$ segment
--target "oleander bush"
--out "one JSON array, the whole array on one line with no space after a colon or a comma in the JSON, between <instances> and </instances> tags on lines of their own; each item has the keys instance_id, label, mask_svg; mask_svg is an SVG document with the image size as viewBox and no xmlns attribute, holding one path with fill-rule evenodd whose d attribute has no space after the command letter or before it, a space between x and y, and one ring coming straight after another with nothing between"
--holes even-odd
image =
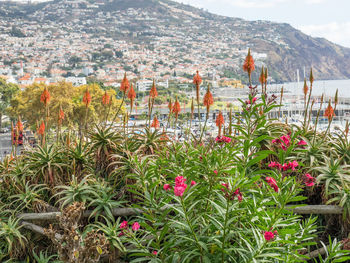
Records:
<instances>
[{"instance_id":1,"label":"oleander bush","mask_svg":"<svg viewBox=\"0 0 350 263\"><path fill-rule=\"evenodd\" d=\"M118 126L103 121L94 126L86 121L91 97L88 90L83 94L86 116L77 132L61 132L63 120L61 111L57 131L49 130L43 121L38 130L39 145L33 148L25 147L21 155L10 155L0 163L0 262L231 262L345 262L350 260L349 216L350 212L350 174L349 170L350 144L347 125L345 130L335 134L329 128L321 133L310 120L308 112L311 92L305 94L305 119L303 125L292 125L278 119L281 99L266 93L267 88L265 72L261 75L262 91L250 84L248 101L241 101L241 111L224 117L220 112L216 122L220 134L215 138L204 136L205 124L201 136L188 135L183 143L173 139L173 134L159 128L156 117L151 121L151 113L156 95L155 84L151 90L149 104L150 113L147 127L139 130L127 127L127 116L121 117L125 121ZM343 215L297 215L293 209L306 204L331 204L343 207ZM170 102L167 124L176 126L180 113L177 99L173 106ZM125 77L122 83L123 101L113 118L116 119L127 97L133 104L134 94L127 93L129 83ZM208 88L203 105L207 107L207 120L213 99ZM330 125L335 113L330 102L326 110ZM244 67L250 76L253 69L249 53ZM106 108L104 120L109 119L106 92L101 102ZM44 90L43 104L48 114L49 98ZM197 72L193 83L199 88L201 78ZM38 217L24 220L26 213L36 213ZM192 107L191 122L196 108ZM312 88L313 76L310 80Z\"/></svg>"}]
</instances>

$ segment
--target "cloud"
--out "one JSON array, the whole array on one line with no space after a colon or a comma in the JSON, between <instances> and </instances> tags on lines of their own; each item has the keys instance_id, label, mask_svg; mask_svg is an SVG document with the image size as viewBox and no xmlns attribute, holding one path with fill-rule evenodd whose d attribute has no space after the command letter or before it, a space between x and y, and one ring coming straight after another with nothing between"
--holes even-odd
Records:
<instances>
[{"instance_id":1,"label":"cloud","mask_svg":"<svg viewBox=\"0 0 350 263\"><path fill-rule=\"evenodd\" d=\"M202 7L206 5L207 4L211 4L215 3L223 5L240 7L243 8L267 8L276 6L278 4L290 1L293 1L291 0L263 0L265 1L259 0L175 0L178 2L183 2L183 3ZM316 0L308 0L311 1L318 1Z\"/></svg>"},{"instance_id":2,"label":"cloud","mask_svg":"<svg viewBox=\"0 0 350 263\"><path fill-rule=\"evenodd\" d=\"M234 6L244 8L268 8L275 7L281 4L287 3L291 3L300 2L312 5L315 4L319 4L324 3L331 0L175 0L175 1L197 6L202 7L206 6L208 4L213 4L213 3L230 6Z\"/></svg>"},{"instance_id":3,"label":"cloud","mask_svg":"<svg viewBox=\"0 0 350 263\"><path fill-rule=\"evenodd\" d=\"M326 2L326 0L306 0L306 3L309 4L320 4Z\"/></svg>"},{"instance_id":4,"label":"cloud","mask_svg":"<svg viewBox=\"0 0 350 263\"><path fill-rule=\"evenodd\" d=\"M323 24L319 25L307 25L299 26L298 29L314 37L323 37L335 43L348 47L350 47L350 22L346 22L340 23L336 22L332 22L332 23Z\"/></svg>"},{"instance_id":5,"label":"cloud","mask_svg":"<svg viewBox=\"0 0 350 263\"><path fill-rule=\"evenodd\" d=\"M268 0L264 1L252 0L229 0L225 2L227 2L235 6L245 8L267 8L274 7L279 4L284 3L290 1L288 0Z\"/></svg>"}]
</instances>

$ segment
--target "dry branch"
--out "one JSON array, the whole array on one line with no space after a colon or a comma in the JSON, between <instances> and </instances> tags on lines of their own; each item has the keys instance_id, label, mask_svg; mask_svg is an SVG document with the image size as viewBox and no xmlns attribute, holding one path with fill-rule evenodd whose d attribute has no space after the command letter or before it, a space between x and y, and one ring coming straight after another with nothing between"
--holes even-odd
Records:
<instances>
[{"instance_id":1,"label":"dry branch","mask_svg":"<svg viewBox=\"0 0 350 263\"><path fill-rule=\"evenodd\" d=\"M330 214L339 215L343 213L343 208L338 206L332 205L309 205L300 207L290 208L294 213L299 214ZM50 212L46 213L29 213L19 214L17 217L23 220L56 220L61 214L61 212ZM141 214L143 210L134 208L116 208L112 210L113 216L129 216L134 215ZM87 217L91 216L92 212L93 211L89 210L84 212L83 217ZM164 209L169 207L167 205ZM287 208L288 210L288 205Z\"/></svg>"},{"instance_id":2,"label":"dry branch","mask_svg":"<svg viewBox=\"0 0 350 263\"><path fill-rule=\"evenodd\" d=\"M50 212L46 213L25 213L17 215L17 217L23 220L47 220L49 221L58 219L61 215L61 212ZM125 216L136 215L142 213L142 209L128 208L114 208L116 209L112 209L112 212L113 216ZM83 217L88 217L93 214L91 213L94 211L88 210L83 213Z\"/></svg>"},{"instance_id":3,"label":"dry branch","mask_svg":"<svg viewBox=\"0 0 350 263\"><path fill-rule=\"evenodd\" d=\"M294 213L299 214L330 214L339 215L343 213L343 208L335 205L309 205L305 206L297 207L291 209Z\"/></svg>"},{"instance_id":4,"label":"dry branch","mask_svg":"<svg viewBox=\"0 0 350 263\"><path fill-rule=\"evenodd\" d=\"M319 256L319 255L323 256L322 255L326 254L326 250L323 246L322 248L315 250L305 255L308 258L312 259Z\"/></svg>"},{"instance_id":5,"label":"dry branch","mask_svg":"<svg viewBox=\"0 0 350 263\"><path fill-rule=\"evenodd\" d=\"M28 230L30 230L36 233L43 235L45 235L45 231L44 228L28 222L24 221L20 221L20 225L24 228ZM59 234L56 234L55 237L57 240L61 240L62 238L63 237Z\"/></svg>"}]
</instances>

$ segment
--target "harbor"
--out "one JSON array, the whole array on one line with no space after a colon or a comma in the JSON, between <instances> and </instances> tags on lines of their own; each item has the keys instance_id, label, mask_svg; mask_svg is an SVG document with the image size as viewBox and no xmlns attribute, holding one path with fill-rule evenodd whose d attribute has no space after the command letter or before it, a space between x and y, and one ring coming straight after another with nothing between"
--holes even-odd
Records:
<instances>
[{"instance_id":1,"label":"harbor","mask_svg":"<svg viewBox=\"0 0 350 263\"><path fill-rule=\"evenodd\" d=\"M334 112L335 114L331 126L331 131L342 130L345 128L346 122L350 120L350 80L334 80L330 81L315 81L310 99L310 105L312 104L311 118L310 125L314 126L318 113L319 117L317 129L321 131L326 129L328 125L328 119L324 116L329 100L334 108L334 102L336 90L338 89L338 102ZM267 93L268 98L274 95L278 105L281 101L281 90L283 86L283 94L281 106L274 109L268 116L282 122L287 122L291 124L301 125L304 120L305 112L305 103L309 99L304 97L303 90L303 83L291 82L293 83L275 84L268 86ZM242 113L241 102L247 99L249 91L249 87L237 88L222 87L213 89L213 94L214 98L220 98L220 105L211 109L207 123L206 135L216 136L217 130L215 123L216 115L221 111L225 119L226 127L228 124L230 110L232 110L232 116L237 116ZM200 107L200 116L195 102L195 109L193 113L193 120L191 126L190 121L191 108L190 105L184 105L181 109L181 113L175 133L180 135L184 134L184 130L189 131L190 125L192 134L199 134L199 126L203 127L205 122L206 114L206 108ZM133 112L130 117L129 126L141 127L146 125L146 121L140 120L148 110L147 108L140 108ZM169 110L166 105L156 105L152 113L156 114L160 122L160 128L166 127L168 118ZM189 97L196 97L193 91L186 94ZM260 88L258 85L257 89L258 93L257 98L261 97ZM205 93L203 86L201 96ZM323 93L323 102L321 103L322 97ZM235 123L234 117L232 122Z\"/></svg>"}]
</instances>

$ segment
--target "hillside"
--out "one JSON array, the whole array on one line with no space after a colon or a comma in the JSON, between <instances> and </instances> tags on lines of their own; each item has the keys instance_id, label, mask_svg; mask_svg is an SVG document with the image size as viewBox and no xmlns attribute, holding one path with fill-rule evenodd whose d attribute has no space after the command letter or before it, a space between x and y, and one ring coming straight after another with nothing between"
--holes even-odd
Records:
<instances>
[{"instance_id":1,"label":"hillside","mask_svg":"<svg viewBox=\"0 0 350 263\"><path fill-rule=\"evenodd\" d=\"M320 38L313 38L286 24L276 23L265 21L247 21L242 19L219 16L194 7L167 0L99 0L95 1L79 0L54 0L56 1L32 5L15 5L4 2L0 3L0 14L3 19L9 16L13 19L20 18L22 22L29 21L35 21L41 24L43 28L50 29L54 33L57 29L83 34L88 34L90 38L108 37L117 40L122 40L139 45L143 48L152 50L159 45L174 48L174 53L168 55L169 64L179 63L178 58L185 58L195 64L203 63L206 59L217 73L231 71L241 76L242 72L240 65L247 47L251 47L253 51L257 53L257 66L265 65L269 67L271 75L278 81L295 80L296 69L302 71L304 67L308 68L312 66L318 79L337 79L350 78L350 68L345 66L350 63L350 49L342 47Z\"/></svg>"}]
</instances>

